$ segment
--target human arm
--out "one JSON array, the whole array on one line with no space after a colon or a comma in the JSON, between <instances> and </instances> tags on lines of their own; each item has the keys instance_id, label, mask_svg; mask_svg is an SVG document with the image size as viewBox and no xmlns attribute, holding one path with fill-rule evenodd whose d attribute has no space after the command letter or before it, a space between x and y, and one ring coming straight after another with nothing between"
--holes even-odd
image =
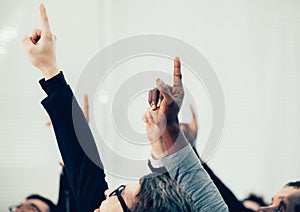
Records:
<instances>
[{"instance_id":1,"label":"human arm","mask_svg":"<svg viewBox=\"0 0 300 212\"><path fill-rule=\"evenodd\" d=\"M171 177L176 180L185 192L191 197L199 211L228 211L227 207L217 189L208 175L203 168L197 157L180 129L178 118L178 113L181 106L184 94L181 78L180 62L178 58L175 58L174 63L174 85L172 86L166 85L163 81L159 79L156 81L158 90L162 96L162 100L158 100L158 94L148 95L151 99L147 101L150 103L161 101L160 105L158 107L147 110L144 116L148 138L150 140L152 148L152 154L155 158L160 159Z\"/></svg>"},{"instance_id":2,"label":"human arm","mask_svg":"<svg viewBox=\"0 0 300 212\"><path fill-rule=\"evenodd\" d=\"M55 55L55 36L51 33L45 7L41 3L40 7L40 11L42 30L35 30L31 36L24 36L23 43L31 63L41 71L44 79L40 80L41 86L48 96L41 102L50 117L54 130L59 149L65 165L66 172L78 210L82 212L87 211L92 211L99 206L104 198L104 192L107 188L107 184L105 180L105 176L101 162L94 139L82 111L77 102L70 87L66 82L62 73L58 71ZM89 151L89 155L81 148L82 141Z\"/></svg>"},{"instance_id":3,"label":"human arm","mask_svg":"<svg viewBox=\"0 0 300 212\"><path fill-rule=\"evenodd\" d=\"M197 136L198 130L198 126L196 118L196 114L192 105L190 103L190 108L192 116L192 121L189 123L180 123L180 128L183 132L186 138L193 148L195 145L195 144Z\"/></svg>"},{"instance_id":4,"label":"human arm","mask_svg":"<svg viewBox=\"0 0 300 212\"><path fill-rule=\"evenodd\" d=\"M249 209L244 206L242 202L238 199L237 198L234 194L225 184L210 168L206 163L203 163L202 165L211 178L222 196L228 207L230 211L249 212L253 211Z\"/></svg>"},{"instance_id":5,"label":"human arm","mask_svg":"<svg viewBox=\"0 0 300 212\"><path fill-rule=\"evenodd\" d=\"M195 153L190 145L182 145L181 144L182 148L178 148L173 154L167 153L167 148L163 145L159 148L156 147L163 141L158 139L156 140L150 141L152 146L152 152L153 156L160 160L172 179L176 180L184 191L192 198L198 211L228 211L227 207L216 187L211 179L202 166L200 162ZM144 116L144 120L146 121L146 125L148 129L148 133L154 133L156 128L158 128L153 120L153 116L151 114L156 113L148 109L149 114ZM176 141L186 143L184 136Z\"/></svg>"},{"instance_id":6,"label":"human arm","mask_svg":"<svg viewBox=\"0 0 300 212\"><path fill-rule=\"evenodd\" d=\"M195 142L197 134L198 128L198 127L196 119L196 115L192 105L190 105L190 109L192 114L192 121L189 123L180 123L180 128L188 141L192 147L195 153L199 159L203 167L210 177L214 183L221 195L227 205L229 210L232 211L246 212L250 212L252 210L247 209L240 200L238 200L236 196L233 193L215 174L210 168L207 164L202 162L198 153L195 147ZM166 169L164 166L161 160L149 159L148 161L148 165L152 172L164 173L168 171Z\"/></svg>"},{"instance_id":7,"label":"human arm","mask_svg":"<svg viewBox=\"0 0 300 212\"><path fill-rule=\"evenodd\" d=\"M23 44L27 53L27 55L31 63L40 70L46 81L59 73L56 60L55 43L56 39L55 35L51 34L50 26L46 12L46 10L43 4L41 4L39 10L40 8L40 13L41 29L34 29L31 36L24 36L23 40Z\"/></svg>"},{"instance_id":8,"label":"human arm","mask_svg":"<svg viewBox=\"0 0 300 212\"><path fill-rule=\"evenodd\" d=\"M90 211L98 207L104 198L104 192L107 188L107 185L105 181L105 176L95 142L85 118L73 94L71 89L67 84L62 73L63 72L46 81L44 79L40 81L42 87L48 95L42 102L43 105L51 119L59 148L61 154L65 165L66 172L73 194L77 207L79 211ZM83 150L81 144L88 146L89 155Z\"/></svg>"},{"instance_id":9,"label":"human arm","mask_svg":"<svg viewBox=\"0 0 300 212\"><path fill-rule=\"evenodd\" d=\"M72 212L76 212L78 211L74 198L70 185L69 180L68 182L68 177L66 176L66 172L63 164L61 162L62 166L62 170L60 176L59 190L57 206L57 211Z\"/></svg>"}]
</instances>

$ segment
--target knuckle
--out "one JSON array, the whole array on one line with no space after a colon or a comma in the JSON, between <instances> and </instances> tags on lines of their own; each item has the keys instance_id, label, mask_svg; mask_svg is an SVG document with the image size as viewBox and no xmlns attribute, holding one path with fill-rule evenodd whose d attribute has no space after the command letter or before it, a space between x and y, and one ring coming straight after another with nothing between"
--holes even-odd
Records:
<instances>
[{"instance_id":1,"label":"knuckle","mask_svg":"<svg viewBox=\"0 0 300 212\"><path fill-rule=\"evenodd\" d=\"M54 39L54 35L50 33L44 33L44 35L43 35L45 39L52 40Z\"/></svg>"}]
</instances>

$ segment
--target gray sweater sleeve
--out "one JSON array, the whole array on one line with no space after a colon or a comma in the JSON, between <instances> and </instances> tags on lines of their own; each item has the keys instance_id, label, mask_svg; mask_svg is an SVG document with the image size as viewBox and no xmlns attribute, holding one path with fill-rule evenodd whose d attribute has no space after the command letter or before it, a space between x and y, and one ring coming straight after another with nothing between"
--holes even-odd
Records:
<instances>
[{"instance_id":1,"label":"gray sweater sleeve","mask_svg":"<svg viewBox=\"0 0 300 212\"><path fill-rule=\"evenodd\" d=\"M171 177L171 178L176 180L184 191L191 197L195 204L198 211L228 211L227 205L225 203L216 187L211 179L201 164L190 145L186 146L174 154L165 156L161 160L164 166L165 166Z\"/></svg>"}]
</instances>

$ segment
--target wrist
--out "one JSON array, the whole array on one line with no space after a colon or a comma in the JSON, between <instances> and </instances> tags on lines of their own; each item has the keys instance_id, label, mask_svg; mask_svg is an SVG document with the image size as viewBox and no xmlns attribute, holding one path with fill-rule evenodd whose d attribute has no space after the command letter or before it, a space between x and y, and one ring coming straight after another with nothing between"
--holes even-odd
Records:
<instances>
[{"instance_id":1,"label":"wrist","mask_svg":"<svg viewBox=\"0 0 300 212\"><path fill-rule=\"evenodd\" d=\"M167 123L164 131L163 132L161 137L164 142L167 143L172 143L176 141L179 135L180 131L180 124L175 120L167 120Z\"/></svg>"},{"instance_id":2,"label":"wrist","mask_svg":"<svg viewBox=\"0 0 300 212\"><path fill-rule=\"evenodd\" d=\"M46 81L52 78L60 73L59 69L55 66L53 67L41 68L42 73L44 78L45 78L45 82Z\"/></svg>"},{"instance_id":3,"label":"wrist","mask_svg":"<svg viewBox=\"0 0 300 212\"><path fill-rule=\"evenodd\" d=\"M161 140L163 139L159 139L153 142L151 142L151 148L152 146L151 153L153 159L159 159L167 154L167 152L163 141Z\"/></svg>"},{"instance_id":4,"label":"wrist","mask_svg":"<svg viewBox=\"0 0 300 212\"><path fill-rule=\"evenodd\" d=\"M171 122L179 123L178 118L179 108L177 103L175 102L172 103L172 104L168 106L168 107L164 112L166 119L168 123Z\"/></svg>"},{"instance_id":5,"label":"wrist","mask_svg":"<svg viewBox=\"0 0 300 212\"><path fill-rule=\"evenodd\" d=\"M168 154L173 154L187 145L188 143L184 135L180 129L180 127L179 123L175 122L171 123L168 123L167 127L162 136L162 139L164 143L165 147L166 151L167 149Z\"/></svg>"}]
</instances>

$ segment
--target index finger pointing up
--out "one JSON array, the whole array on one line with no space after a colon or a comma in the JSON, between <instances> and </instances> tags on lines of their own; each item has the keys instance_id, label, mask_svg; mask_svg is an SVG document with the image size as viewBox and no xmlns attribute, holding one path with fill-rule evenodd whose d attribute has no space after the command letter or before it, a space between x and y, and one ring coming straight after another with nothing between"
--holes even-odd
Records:
<instances>
[{"instance_id":1,"label":"index finger pointing up","mask_svg":"<svg viewBox=\"0 0 300 212\"><path fill-rule=\"evenodd\" d=\"M50 28L50 27L47 15L45 6L41 3L39 8L40 12L40 17L41 23L42 33L50 34L51 33Z\"/></svg>"},{"instance_id":2,"label":"index finger pointing up","mask_svg":"<svg viewBox=\"0 0 300 212\"><path fill-rule=\"evenodd\" d=\"M180 59L177 57L175 57L174 60L174 78L173 82L174 86L180 86L181 84L181 77L182 79L181 70L181 66Z\"/></svg>"}]
</instances>

